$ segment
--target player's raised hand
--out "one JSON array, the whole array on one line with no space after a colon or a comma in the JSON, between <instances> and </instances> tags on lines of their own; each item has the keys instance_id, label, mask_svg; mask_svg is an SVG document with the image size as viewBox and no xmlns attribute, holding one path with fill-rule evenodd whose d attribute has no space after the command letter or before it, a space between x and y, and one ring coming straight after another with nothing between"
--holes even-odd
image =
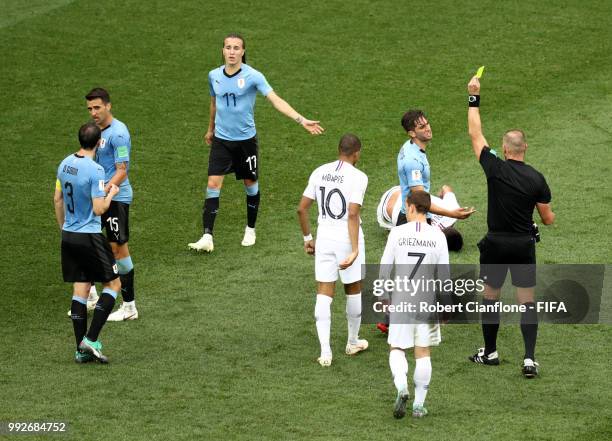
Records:
<instances>
[{"instance_id":1,"label":"player's raised hand","mask_svg":"<svg viewBox=\"0 0 612 441\"><path fill-rule=\"evenodd\" d=\"M314 240L309 240L304 242L304 249L306 253L310 255L314 255L315 253L315 244Z\"/></svg>"},{"instance_id":2,"label":"player's raised hand","mask_svg":"<svg viewBox=\"0 0 612 441\"><path fill-rule=\"evenodd\" d=\"M468 93L471 95L480 95L480 81L478 77L474 75L474 78L473 76L468 84Z\"/></svg>"},{"instance_id":3,"label":"player's raised hand","mask_svg":"<svg viewBox=\"0 0 612 441\"><path fill-rule=\"evenodd\" d=\"M344 261L339 264L339 268L343 270L344 270L351 266L356 259L358 255L358 251L353 251Z\"/></svg>"},{"instance_id":4,"label":"player's raised hand","mask_svg":"<svg viewBox=\"0 0 612 441\"><path fill-rule=\"evenodd\" d=\"M213 140L214 132L212 131L207 131L204 137L204 139L207 145L211 145Z\"/></svg>"},{"instance_id":5,"label":"player's raised hand","mask_svg":"<svg viewBox=\"0 0 612 441\"><path fill-rule=\"evenodd\" d=\"M319 135L323 133L325 129L320 126L320 121L316 121L310 120L304 118L301 122L301 124L307 131L313 135Z\"/></svg>"},{"instance_id":6,"label":"player's raised hand","mask_svg":"<svg viewBox=\"0 0 612 441\"><path fill-rule=\"evenodd\" d=\"M450 217L453 217L457 219L465 219L467 218L476 211L474 207L460 207L451 211L453 215Z\"/></svg>"}]
</instances>

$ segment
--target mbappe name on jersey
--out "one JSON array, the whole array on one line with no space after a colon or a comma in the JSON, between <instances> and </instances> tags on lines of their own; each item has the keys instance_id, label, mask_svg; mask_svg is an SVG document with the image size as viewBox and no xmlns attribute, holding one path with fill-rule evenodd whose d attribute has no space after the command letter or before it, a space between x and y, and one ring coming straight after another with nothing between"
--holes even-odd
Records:
<instances>
[{"instance_id":1,"label":"mbappe name on jersey","mask_svg":"<svg viewBox=\"0 0 612 441\"><path fill-rule=\"evenodd\" d=\"M326 181L340 184L344 182L343 181L344 176L343 175L339 175L328 173L321 177L322 181Z\"/></svg>"}]
</instances>

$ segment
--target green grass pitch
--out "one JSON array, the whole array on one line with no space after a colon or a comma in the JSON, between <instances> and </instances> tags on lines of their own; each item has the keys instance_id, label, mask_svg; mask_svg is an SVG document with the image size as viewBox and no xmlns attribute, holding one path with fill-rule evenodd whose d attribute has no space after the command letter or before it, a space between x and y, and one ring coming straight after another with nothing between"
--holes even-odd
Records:
<instances>
[{"instance_id":1,"label":"green grass pitch","mask_svg":"<svg viewBox=\"0 0 612 441\"><path fill-rule=\"evenodd\" d=\"M415 106L427 110L435 136L428 150L434 188L449 182L464 205L473 205L480 211L460 226L467 246L451 260L458 263L477 262L476 243L486 230L486 182L470 148L466 125L466 83L479 65L486 65L482 94L483 128L488 140L497 147L505 130L517 126L526 130L529 144L527 159L549 178L557 224L543 229L537 257L541 263L611 263L610 236L612 141L612 17L608 2L592 0L479 2L263 1L33 1L1 0L0 5L1 172L0 183L3 290L0 296L0 421L47 420L70 422L70 432L62 440L344 440L611 439L611 327L604 325L541 325L537 352L543 375L529 383L520 377L522 342L518 326L502 326L499 341L503 364L495 370L471 365L465 359L481 341L479 325L445 326L442 345L433 352L433 377L427 403L431 414L425 420L394 420L391 415L395 391L388 372L386 340L369 325L361 330L371 349L354 359L341 355L345 337L344 299L340 291L333 305L332 344L336 355L332 368L323 370L315 362L318 350L313 317L314 293L313 261L304 255L295 210L311 170L334 157L339 136L354 131L364 143L360 168L370 176L362 217L369 263L380 260L386 235L376 225L375 209L381 193L396 182L395 157L405 137L399 123L403 111ZM131 212L131 248L136 270L136 296L141 317L137 322L108 324L101 335L112 364L79 366L72 361L73 335L67 316L71 288L60 279L59 234L53 215L52 195L57 164L77 147L76 129L88 119L83 94L98 84L110 90L115 116L128 124L134 141L130 176L135 194ZM245 35L249 63L264 73L276 91L306 117L320 119L326 134L313 138L258 97L256 116L261 152L261 204L257 246L246 250L240 246L245 220L243 185L228 176L222 194L213 255L189 253L186 244L198 238L209 148L202 142L208 119L207 71L221 63L221 36L236 29Z\"/></svg>"}]
</instances>

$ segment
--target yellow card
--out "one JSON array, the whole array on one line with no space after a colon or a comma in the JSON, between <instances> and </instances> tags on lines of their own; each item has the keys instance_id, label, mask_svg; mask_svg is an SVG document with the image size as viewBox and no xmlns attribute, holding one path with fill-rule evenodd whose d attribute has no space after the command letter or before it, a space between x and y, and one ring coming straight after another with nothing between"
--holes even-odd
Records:
<instances>
[{"instance_id":1,"label":"yellow card","mask_svg":"<svg viewBox=\"0 0 612 441\"><path fill-rule=\"evenodd\" d=\"M480 66L482 67L479 67L475 75L476 78L480 79L482 77L484 70L485 66Z\"/></svg>"}]
</instances>

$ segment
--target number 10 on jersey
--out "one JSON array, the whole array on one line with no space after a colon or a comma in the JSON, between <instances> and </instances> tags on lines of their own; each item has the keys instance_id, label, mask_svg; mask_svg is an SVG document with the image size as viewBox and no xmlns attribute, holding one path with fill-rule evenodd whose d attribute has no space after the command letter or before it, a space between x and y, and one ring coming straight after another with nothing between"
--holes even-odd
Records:
<instances>
[{"instance_id":1,"label":"number 10 on jersey","mask_svg":"<svg viewBox=\"0 0 612 441\"><path fill-rule=\"evenodd\" d=\"M340 190L336 188L331 189L326 196L326 187L322 186L320 188L321 196L320 201L320 210L322 218L326 218L328 214L332 219L341 219L346 215L347 209L346 199ZM333 211L331 205L332 198L334 195L338 195L341 205L341 209L338 213Z\"/></svg>"}]
</instances>

